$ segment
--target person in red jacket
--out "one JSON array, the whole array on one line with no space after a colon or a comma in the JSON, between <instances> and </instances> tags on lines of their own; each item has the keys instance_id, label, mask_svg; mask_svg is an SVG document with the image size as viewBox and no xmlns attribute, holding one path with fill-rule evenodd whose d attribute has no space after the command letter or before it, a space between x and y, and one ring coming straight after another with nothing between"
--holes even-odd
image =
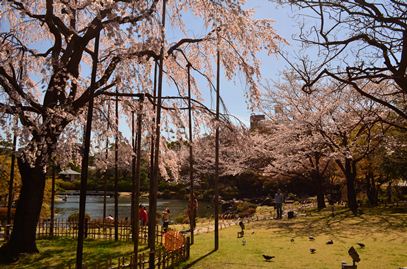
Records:
<instances>
[{"instance_id":1,"label":"person in red jacket","mask_svg":"<svg viewBox=\"0 0 407 269\"><path fill-rule=\"evenodd\" d=\"M145 207L140 204L139 207L139 218L141 226L146 226L148 222L148 213L146 209L146 207Z\"/></svg>"}]
</instances>

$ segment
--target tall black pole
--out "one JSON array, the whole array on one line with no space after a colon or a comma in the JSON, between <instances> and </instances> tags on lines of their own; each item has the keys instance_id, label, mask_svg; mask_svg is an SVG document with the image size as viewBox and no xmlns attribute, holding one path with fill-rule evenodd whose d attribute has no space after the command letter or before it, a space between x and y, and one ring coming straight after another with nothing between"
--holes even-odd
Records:
<instances>
[{"instance_id":1,"label":"tall black pole","mask_svg":"<svg viewBox=\"0 0 407 269\"><path fill-rule=\"evenodd\" d=\"M114 235L115 241L118 241L118 217L119 219L118 212L118 136L119 128L118 130L119 122L119 117L118 112L119 114L118 103L118 90L116 86L115 110L115 121L116 125L115 140L115 169L114 174L115 172L114 179Z\"/></svg>"},{"instance_id":2,"label":"tall black pole","mask_svg":"<svg viewBox=\"0 0 407 269\"><path fill-rule=\"evenodd\" d=\"M214 245L214 249L218 251L219 245L219 192L218 188L219 174L219 121L219 112L220 90L220 52L218 46L217 55L217 70L216 93L216 121L217 121L215 133L215 167L214 190Z\"/></svg>"},{"instance_id":3,"label":"tall black pole","mask_svg":"<svg viewBox=\"0 0 407 269\"><path fill-rule=\"evenodd\" d=\"M93 105L94 101L93 94L94 93L92 90L88 106L87 120L85 130L84 142L83 149L83 155L81 167L81 179L80 192L79 213L78 236L77 244L76 263L76 269L82 269L83 251L84 230L85 224L85 216L86 196L87 186L88 172L89 156L90 140L92 124L93 109ZM95 38L94 52L92 56L92 62L91 85L92 89L94 89L96 79L98 58L99 44L100 32L98 32Z\"/></svg>"},{"instance_id":4,"label":"tall black pole","mask_svg":"<svg viewBox=\"0 0 407 269\"><path fill-rule=\"evenodd\" d=\"M163 76L164 49L165 39L165 26L166 4L166 0L163 0L162 21L162 37L160 53L159 71L158 84L158 88L156 110L155 142L153 170L153 174L151 179L153 187L153 194L150 198L150 216L153 218L149 218L150 225L152 237L149 240L150 251L149 258L149 268L154 269L155 265L155 237L156 221L157 201L158 179L159 156L160 140L161 109L162 88Z\"/></svg>"},{"instance_id":5,"label":"tall black pole","mask_svg":"<svg viewBox=\"0 0 407 269\"><path fill-rule=\"evenodd\" d=\"M148 215L149 220L150 220L154 217L155 217L155 213L154 213L150 210L153 202L152 197L154 196L155 188L154 182L152 178L153 178L154 168L154 152L155 152L154 148L155 138L154 140L155 124L155 119L153 116L152 123L150 149L150 171L149 194L149 212L148 210L149 217ZM148 248L152 250L154 243L155 245L155 234L151 232L153 232L151 221L150 221L148 223ZM155 61L154 74L153 95L154 99L153 106L154 111L156 110L155 99L156 101L157 89L157 73L158 65Z\"/></svg>"},{"instance_id":6,"label":"tall black pole","mask_svg":"<svg viewBox=\"0 0 407 269\"><path fill-rule=\"evenodd\" d=\"M50 208L51 212L50 221L50 236L52 237L54 234L54 227L55 205L55 166L56 165L52 164L52 170L51 195L51 204Z\"/></svg>"},{"instance_id":7,"label":"tall black pole","mask_svg":"<svg viewBox=\"0 0 407 269\"><path fill-rule=\"evenodd\" d=\"M194 242L194 237L196 206L194 195L193 169L193 148L192 125L192 115L191 92L191 85L190 68L191 66L189 62L187 66L188 76L188 98L189 132L189 141L190 139L189 148L189 169L190 187L190 191L189 218L190 224L191 244L195 243Z\"/></svg>"},{"instance_id":8,"label":"tall black pole","mask_svg":"<svg viewBox=\"0 0 407 269\"><path fill-rule=\"evenodd\" d=\"M13 142L11 156L11 165L10 170L9 187L8 196L7 217L7 224L10 225L11 223L12 213L12 209L14 186L15 165L15 155L17 140L16 129L14 131L13 138ZM16 115L15 118L15 128L18 128L17 127L18 122L18 118Z\"/></svg>"},{"instance_id":9,"label":"tall black pole","mask_svg":"<svg viewBox=\"0 0 407 269\"><path fill-rule=\"evenodd\" d=\"M135 209L137 209L140 202L140 178L141 168L140 170L141 164L141 143L142 135L141 133L142 129L143 97L140 100L140 106L137 117L137 126L136 145L132 148L135 150L136 158L136 163L134 163L134 156L133 159L133 168L135 164L135 177L133 193L134 193L134 199ZM138 215L135 211L134 231L135 238L134 243L134 249L135 261L137 265L138 248L139 236L139 226Z\"/></svg>"},{"instance_id":10,"label":"tall black pole","mask_svg":"<svg viewBox=\"0 0 407 269\"><path fill-rule=\"evenodd\" d=\"M136 198L135 198L137 190L136 189L136 141L135 126L134 111L132 111L131 114L131 144L133 152L132 157L131 168L132 187L130 212L131 214L132 237L133 243L138 240L138 234L136 234L136 222L139 222L138 211L138 204L136 204ZM137 255L134 256L137 257Z\"/></svg>"},{"instance_id":11,"label":"tall black pole","mask_svg":"<svg viewBox=\"0 0 407 269\"><path fill-rule=\"evenodd\" d=\"M107 182L108 172L107 167L106 165L106 170L104 174L103 199L103 223L104 225L107 215L106 217L106 213L107 193ZM108 97L107 102L107 131L109 130L110 124L110 100ZM107 135L106 140L105 153L105 157L106 163L108 163L108 159L109 143L109 138Z\"/></svg>"}]
</instances>

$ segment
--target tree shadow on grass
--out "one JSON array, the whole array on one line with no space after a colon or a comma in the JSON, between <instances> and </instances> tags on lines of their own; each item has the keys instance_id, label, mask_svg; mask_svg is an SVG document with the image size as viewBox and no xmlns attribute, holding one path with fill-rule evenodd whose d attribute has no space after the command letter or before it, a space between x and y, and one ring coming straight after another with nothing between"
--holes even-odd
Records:
<instances>
[{"instance_id":1,"label":"tree shadow on grass","mask_svg":"<svg viewBox=\"0 0 407 269\"><path fill-rule=\"evenodd\" d=\"M371 235L375 233L390 230L402 233L407 230L407 208L365 208L362 214L355 216L347 209L338 209L333 217L329 208L320 212L312 212L311 216L300 217L289 220L278 220L269 222L253 223L253 228L274 229L273 233L283 236L298 237L313 235L314 236L325 234L335 238L337 235L342 233L344 229L348 230L351 234L360 234L362 230L364 235Z\"/></svg>"},{"instance_id":2,"label":"tree shadow on grass","mask_svg":"<svg viewBox=\"0 0 407 269\"><path fill-rule=\"evenodd\" d=\"M76 239L68 238L48 238L39 242L40 253L32 255L22 255L17 263L6 268L8 269L21 268L67 268L70 264L72 268L74 268L76 257L76 251L77 243ZM117 261L118 257L129 255L132 251L132 243L126 244L122 242L118 242L103 240L97 240L87 239L84 243L84 263L93 268L92 264L104 263L111 258L113 262ZM146 249L147 246L141 245L139 249L140 252Z\"/></svg>"}]
</instances>

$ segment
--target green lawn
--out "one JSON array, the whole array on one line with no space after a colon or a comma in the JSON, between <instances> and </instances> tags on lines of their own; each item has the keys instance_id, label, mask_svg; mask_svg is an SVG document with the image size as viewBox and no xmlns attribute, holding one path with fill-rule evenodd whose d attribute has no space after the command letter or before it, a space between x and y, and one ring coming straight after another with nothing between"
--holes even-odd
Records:
<instances>
[{"instance_id":1,"label":"green lawn","mask_svg":"<svg viewBox=\"0 0 407 269\"><path fill-rule=\"evenodd\" d=\"M191 258L185 266L192 268L231 268L252 268L305 269L340 268L342 261L350 262L351 260L347 252L352 245L359 253L361 260L358 266L359 269L383 269L398 268L407 265L407 210L384 209L385 211L371 210L360 216L355 217L345 210L341 210L335 217L331 217L328 210L320 213L313 212L310 216L297 218L292 220L252 222L246 225L245 240L245 246L242 238L237 239L237 226L220 231L220 246L218 251L213 252L213 234L200 234L195 237L195 243L191 249ZM270 262L263 260L262 254L273 255L277 257ZM355 243L363 242L366 246L363 250ZM334 241L334 245L325 245L330 238ZM316 254L310 254L309 248L316 248ZM315 241L309 241L309 235L314 235ZM290 242L293 237L295 242Z\"/></svg>"},{"instance_id":2,"label":"green lawn","mask_svg":"<svg viewBox=\"0 0 407 269\"><path fill-rule=\"evenodd\" d=\"M74 265L76 257L76 246L77 242L75 239L59 238L61 239L45 240L38 240L37 243L40 253L32 255L24 255L19 259L17 263L8 266L0 265L0 268L5 269L30 268L65 268L70 264ZM132 252L133 246L131 242L100 241L96 240L85 240L84 245L84 261L91 266L95 263L105 261L110 257L118 257Z\"/></svg>"},{"instance_id":3,"label":"green lawn","mask_svg":"<svg viewBox=\"0 0 407 269\"><path fill-rule=\"evenodd\" d=\"M213 233L200 234L195 236L195 243L191 248L191 258L180 267L201 268L205 269L216 268L227 269L244 268L313 269L330 269L339 268L342 261L351 262L347 252L350 247L354 246L360 255L359 269L397 269L403 266L407 266L407 209L381 209L367 210L360 216L355 217L343 209L338 211L336 217L331 217L328 209L321 212L309 211L307 217L300 217L290 220L272 220L247 223L244 237L245 245L242 238L237 238L237 232L240 228L236 226L220 230L220 249L213 253ZM52 240L38 240L39 254L22 256L16 264L0 267L6 269L29 268L62 268L75 263L76 247L76 241L72 239L54 239ZM132 252L132 242L85 240L84 256L89 265L105 261L111 257L118 257ZM273 255L277 257L270 262L264 261L262 254ZM363 250L355 244L362 241L366 246ZM316 248L316 254L310 254L309 248ZM326 241L331 240L335 241L333 245L326 245ZM308 239L311 234L316 238L313 242ZM210 225L201 222L197 225Z\"/></svg>"}]
</instances>

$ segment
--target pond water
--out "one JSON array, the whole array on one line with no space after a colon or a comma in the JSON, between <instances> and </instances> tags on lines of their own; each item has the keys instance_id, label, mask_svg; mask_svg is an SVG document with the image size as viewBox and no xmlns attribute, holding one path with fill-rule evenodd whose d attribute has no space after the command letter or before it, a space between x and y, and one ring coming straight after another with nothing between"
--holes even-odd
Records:
<instances>
[{"instance_id":1,"label":"pond water","mask_svg":"<svg viewBox=\"0 0 407 269\"><path fill-rule=\"evenodd\" d=\"M55 202L56 214L55 218L63 221L67 219L72 213L79 212L79 195L68 195L66 201L59 199ZM187 200L171 199L158 199L157 204L157 211L161 212L167 207L170 209L172 222L177 217L186 214L187 204ZM86 201L86 213L93 219L101 219L103 216L103 196L87 196ZM119 219L123 219L127 216L130 220L131 195L120 195L118 207L119 213ZM207 217L212 214L213 208L208 202L203 202L199 201L199 205L197 213L198 217ZM110 215L114 216L114 197L107 197L106 210L106 216ZM148 208L148 197L141 197L141 203Z\"/></svg>"}]
</instances>

